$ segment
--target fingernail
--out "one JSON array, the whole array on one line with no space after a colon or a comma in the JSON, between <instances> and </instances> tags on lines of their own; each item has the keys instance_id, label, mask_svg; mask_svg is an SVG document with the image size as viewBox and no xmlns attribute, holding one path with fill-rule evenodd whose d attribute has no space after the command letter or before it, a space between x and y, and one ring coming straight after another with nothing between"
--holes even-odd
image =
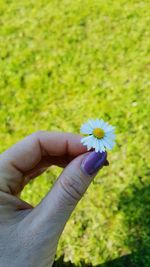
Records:
<instances>
[{"instance_id":1,"label":"fingernail","mask_svg":"<svg viewBox=\"0 0 150 267\"><path fill-rule=\"evenodd\" d=\"M82 160L81 167L82 169L86 174L91 175L93 174L101 168L103 167L106 161L107 153L105 152L101 152L103 153L93 151L89 154L88 154L86 158L84 158L83 162Z\"/></svg>"}]
</instances>

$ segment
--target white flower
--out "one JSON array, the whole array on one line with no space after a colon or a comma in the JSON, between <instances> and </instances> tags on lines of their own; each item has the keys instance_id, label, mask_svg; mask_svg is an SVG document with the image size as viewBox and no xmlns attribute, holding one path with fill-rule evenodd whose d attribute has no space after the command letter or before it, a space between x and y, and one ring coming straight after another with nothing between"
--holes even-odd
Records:
<instances>
[{"instance_id":1,"label":"white flower","mask_svg":"<svg viewBox=\"0 0 150 267\"><path fill-rule=\"evenodd\" d=\"M80 142L84 144L83 145L87 146L88 151L89 150L92 148L94 148L96 152L103 152L107 150L105 149L109 149L111 150L115 144L114 139L115 141L115 135L114 130L115 128L110 125L106 122L105 122L101 119L102 120L96 119L91 119L89 120L81 126L80 130L82 134L86 134L90 136L83 137Z\"/></svg>"}]
</instances>

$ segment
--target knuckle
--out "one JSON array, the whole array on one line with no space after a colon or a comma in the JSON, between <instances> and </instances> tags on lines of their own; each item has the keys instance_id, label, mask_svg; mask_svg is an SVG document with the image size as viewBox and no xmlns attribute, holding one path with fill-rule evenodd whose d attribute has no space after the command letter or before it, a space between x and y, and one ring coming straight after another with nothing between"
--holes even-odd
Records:
<instances>
[{"instance_id":1,"label":"knuckle","mask_svg":"<svg viewBox=\"0 0 150 267\"><path fill-rule=\"evenodd\" d=\"M68 176L64 175L66 176L61 177L60 182L59 180L60 184L60 185L67 196L74 201L77 202L80 200L83 194L83 188L82 183L80 179L81 178L77 176L77 175L73 177Z\"/></svg>"},{"instance_id":2,"label":"knuckle","mask_svg":"<svg viewBox=\"0 0 150 267\"><path fill-rule=\"evenodd\" d=\"M46 132L43 130L37 130L39 131L35 132L35 135L39 137L40 136Z\"/></svg>"}]
</instances>

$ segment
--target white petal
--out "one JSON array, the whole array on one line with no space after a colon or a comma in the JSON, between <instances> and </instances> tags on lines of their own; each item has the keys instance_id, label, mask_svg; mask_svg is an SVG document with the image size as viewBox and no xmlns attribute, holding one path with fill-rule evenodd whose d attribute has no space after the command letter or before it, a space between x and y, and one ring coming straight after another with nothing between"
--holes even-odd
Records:
<instances>
[{"instance_id":1,"label":"white petal","mask_svg":"<svg viewBox=\"0 0 150 267\"><path fill-rule=\"evenodd\" d=\"M107 132L110 132L115 130L115 127L111 126L112 125L107 125L105 128L106 133Z\"/></svg>"},{"instance_id":2,"label":"white petal","mask_svg":"<svg viewBox=\"0 0 150 267\"><path fill-rule=\"evenodd\" d=\"M101 152L102 152L102 150L101 143L98 143L98 151Z\"/></svg>"},{"instance_id":3,"label":"white petal","mask_svg":"<svg viewBox=\"0 0 150 267\"><path fill-rule=\"evenodd\" d=\"M103 139L99 140L99 146L100 152L104 152L105 150L105 148L103 144L102 140Z\"/></svg>"},{"instance_id":4,"label":"white petal","mask_svg":"<svg viewBox=\"0 0 150 267\"><path fill-rule=\"evenodd\" d=\"M102 120L98 120L98 128L102 128L104 121Z\"/></svg>"},{"instance_id":5,"label":"white petal","mask_svg":"<svg viewBox=\"0 0 150 267\"><path fill-rule=\"evenodd\" d=\"M99 128L99 124L97 120L98 119L94 120L93 121L94 128Z\"/></svg>"},{"instance_id":6,"label":"white petal","mask_svg":"<svg viewBox=\"0 0 150 267\"><path fill-rule=\"evenodd\" d=\"M97 120L95 120L93 119L92 121L94 128L98 128L97 125Z\"/></svg>"},{"instance_id":7,"label":"white petal","mask_svg":"<svg viewBox=\"0 0 150 267\"><path fill-rule=\"evenodd\" d=\"M92 137L94 138L93 141L93 142L92 146L95 150L97 146L97 139L98 138Z\"/></svg>"},{"instance_id":8,"label":"white petal","mask_svg":"<svg viewBox=\"0 0 150 267\"><path fill-rule=\"evenodd\" d=\"M93 119L90 119L88 122L88 123L92 129L92 130L95 129L95 123L93 123Z\"/></svg>"},{"instance_id":9,"label":"white petal","mask_svg":"<svg viewBox=\"0 0 150 267\"><path fill-rule=\"evenodd\" d=\"M103 133L107 134L105 133L109 131L109 127L112 127L108 125L109 124L103 121L101 124L101 129L105 132Z\"/></svg>"},{"instance_id":10,"label":"white petal","mask_svg":"<svg viewBox=\"0 0 150 267\"><path fill-rule=\"evenodd\" d=\"M96 138L94 138L94 142L93 147L94 148L97 153L99 149L98 139Z\"/></svg>"},{"instance_id":11,"label":"white petal","mask_svg":"<svg viewBox=\"0 0 150 267\"><path fill-rule=\"evenodd\" d=\"M110 149L112 149L114 146L115 144L116 143L108 138L104 137L103 139L105 143L107 148Z\"/></svg>"},{"instance_id":12,"label":"white petal","mask_svg":"<svg viewBox=\"0 0 150 267\"><path fill-rule=\"evenodd\" d=\"M91 136L90 143L89 141L90 147L93 147L93 138L95 137Z\"/></svg>"},{"instance_id":13,"label":"white petal","mask_svg":"<svg viewBox=\"0 0 150 267\"><path fill-rule=\"evenodd\" d=\"M109 137L109 135L105 135L104 138L109 141L109 139L112 143L113 141L114 143L115 137L114 135L110 135Z\"/></svg>"},{"instance_id":14,"label":"white petal","mask_svg":"<svg viewBox=\"0 0 150 267\"><path fill-rule=\"evenodd\" d=\"M87 141L87 145L90 150L93 146L94 137L91 135L89 140Z\"/></svg>"},{"instance_id":15,"label":"white petal","mask_svg":"<svg viewBox=\"0 0 150 267\"><path fill-rule=\"evenodd\" d=\"M90 145L89 143L90 147L90 148L94 148L95 138L96 137L91 136Z\"/></svg>"},{"instance_id":16,"label":"white petal","mask_svg":"<svg viewBox=\"0 0 150 267\"><path fill-rule=\"evenodd\" d=\"M96 137L95 144L95 151L98 152L99 150L99 143L97 138Z\"/></svg>"},{"instance_id":17,"label":"white petal","mask_svg":"<svg viewBox=\"0 0 150 267\"><path fill-rule=\"evenodd\" d=\"M113 142L114 142L116 136L112 134L108 135L110 134L107 134L103 137L106 139L109 141L109 140Z\"/></svg>"},{"instance_id":18,"label":"white petal","mask_svg":"<svg viewBox=\"0 0 150 267\"><path fill-rule=\"evenodd\" d=\"M99 124L99 120L97 119L95 120L96 128L100 128Z\"/></svg>"},{"instance_id":19,"label":"white petal","mask_svg":"<svg viewBox=\"0 0 150 267\"><path fill-rule=\"evenodd\" d=\"M83 143L87 144L90 140L92 136L86 136L88 137L84 137L81 139L81 143Z\"/></svg>"},{"instance_id":20,"label":"white petal","mask_svg":"<svg viewBox=\"0 0 150 267\"><path fill-rule=\"evenodd\" d=\"M102 128L103 127L104 128L108 126L109 124L103 120Z\"/></svg>"},{"instance_id":21,"label":"white petal","mask_svg":"<svg viewBox=\"0 0 150 267\"><path fill-rule=\"evenodd\" d=\"M81 139L81 143L83 143L83 145L87 146L87 147L89 151L92 147L92 143L93 137L91 134L91 136L85 137Z\"/></svg>"},{"instance_id":22,"label":"white petal","mask_svg":"<svg viewBox=\"0 0 150 267\"><path fill-rule=\"evenodd\" d=\"M105 137L111 140L114 140L116 136L115 135L113 132L107 132L105 135Z\"/></svg>"},{"instance_id":23,"label":"white petal","mask_svg":"<svg viewBox=\"0 0 150 267\"><path fill-rule=\"evenodd\" d=\"M107 125L103 125L103 129L105 133L107 130Z\"/></svg>"},{"instance_id":24,"label":"white petal","mask_svg":"<svg viewBox=\"0 0 150 267\"><path fill-rule=\"evenodd\" d=\"M111 147L108 142L105 142L107 141L103 139L103 143L106 149L111 149Z\"/></svg>"},{"instance_id":25,"label":"white petal","mask_svg":"<svg viewBox=\"0 0 150 267\"><path fill-rule=\"evenodd\" d=\"M92 129L90 125L86 123L82 125L80 129L80 132L83 134L92 134Z\"/></svg>"}]
</instances>

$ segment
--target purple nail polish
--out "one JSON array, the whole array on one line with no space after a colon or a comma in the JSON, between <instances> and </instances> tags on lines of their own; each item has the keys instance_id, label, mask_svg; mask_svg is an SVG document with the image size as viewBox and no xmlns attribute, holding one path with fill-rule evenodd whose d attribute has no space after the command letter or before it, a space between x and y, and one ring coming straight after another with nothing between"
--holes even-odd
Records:
<instances>
[{"instance_id":1,"label":"purple nail polish","mask_svg":"<svg viewBox=\"0 0 150 267\"><path fill-rule=\"evenodd\" d=\"M82 170L89 175L92 175L93 174L100 169L104 165L106 160L107 154L106 152L102 152L102 153L94 151L87 155L87 157L82 161L81 166Z\"/></svg>"}]
</instances>

